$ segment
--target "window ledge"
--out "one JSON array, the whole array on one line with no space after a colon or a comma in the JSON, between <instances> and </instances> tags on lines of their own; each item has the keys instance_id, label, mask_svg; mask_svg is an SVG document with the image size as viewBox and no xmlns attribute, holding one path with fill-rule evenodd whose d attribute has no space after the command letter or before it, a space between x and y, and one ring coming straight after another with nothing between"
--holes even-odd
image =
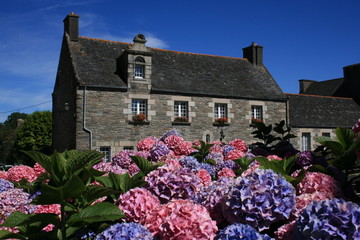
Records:
<instances>
[{"instance_id":1,"label":"window ledge","mask_svg":"<svg viewBox=\"0 0 360 240\"><path fill-rule=\"evenodd\" d=\"M172 122L172 125L185 126L189 126L192 124L189 122Z\"/></svg>"},{"instance_id":2,"label":"window ledge","mask_svg":"<svg viewBox=\"0 0 360 240\"><path fill-rule=\"evenodd\" d=\"M148 121L139 122L137 121L129 121L129 124L134 125L148 125L151 123Z\"/></svg>"},{"instance_id":3,"label":"window ledge","mask_svg":"<svg viewBox=\"0 0 360 240\"><path fill-rule=\"evenodd\" d=\"M228 123L213 123L213 126L230 126L230 124Z\"/></svg>"}]
</instances>

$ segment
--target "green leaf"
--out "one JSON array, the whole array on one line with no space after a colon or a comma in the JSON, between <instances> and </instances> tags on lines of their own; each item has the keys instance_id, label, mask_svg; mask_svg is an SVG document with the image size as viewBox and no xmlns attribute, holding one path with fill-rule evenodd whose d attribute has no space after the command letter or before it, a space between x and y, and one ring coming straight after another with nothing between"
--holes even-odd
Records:
<instances>
[{"instance_id":1,"label":"green leaf","mask_svg":"<svg viewBox=\"0 0 360 240\"><path fill-rule=\"evenodd\" d=\"M106 221L114 221L119 219L125 217L125 214L115 205L111 203L105 202L101 202L83 209L79 212L75 214L72 215L67 222L69 225L73 225L79 223L90 223Z\"/></svg>"},{"instance_id":2,"label":"green leaf","mask_svg":"<svg viewBox=\"0 0 360 240\"><path fill-rule=\"evenodd\" d=\"M99 152L90 150L86 151L71 150L63 153L66 159L65 171L68 177L69 176L70 176L80 169L85 168L90 169L92 166L101 161L101 159L103 156L103 154Z\"/></svg>"},{"instance_id":3,"label":"green leaf","mask_svg":"<svg viewBox=\"0 0 360 240\"><path fill-rule=\"evenodd\" d=\"M285 173L288 174L291 172L293 166L294 166L296 158L296 156L290 156L292 157L281 159L283 160L275 160L273 161L277 161L282 168Z\"/></svg>"},{"instance_id":4,"label":"green leaf","mask_svg":"<svg viewBox=\"0 0 360 240\"><path fill-rule=\"evenodd\" d=\"M151 162L144 158L139 156L130 156L131 158L139 168L144 174L145 175L146 175L150 172L156 169L160 166L164 164L165 163L160 162L155 164L152 164Z\"/></svg>"},{"instance_id":5,"label":"green leaf","mask_svg":"<svg viewBox=\"0 0 360 240\"><path fill-rule=\"evenodd\" d=\"M110 172L109 174L109 178L111 181L114 189L115 189L121 192L121 193L125 193L131 189L133 184L132 183L133 180L129 174L127 173L121 175Z\"/></svg>"},{"instance_id":6,"label":"green leaf","mask_svg":"<svg viewBox=\"0 0 360 240\"><path fill-rule=\"evenodd\" d=\"M208 159L204 161L204 163L208 163L212 165L215 165L216 163L217 162L213 159Z\"/></svg>"},{"instance_id":7,"label":"green leaf","mask_svg":"<svg viewBox=\"0 0 360 240\"><path fill-rule=\"evenodd\" d=\"M301 170L296 178L292 178L292 180L290 182L295 188L297 185L298 184L302 181L305 176L305 172L306 173L304 169L301 169Z\"/></svg>"},{"instance_id":8,"label":"green leaf","mask_svg":"<svg viewBox=\"0 0 360 240\"><path fill-rule=\"evenodd\" d=\"M345 150L344 146L340 143L336 141L330 140L332 141L326 141L321 144L329 148L333 154L337 155L338 156L344 153L345 151Z\"/></svg>"},{"instance_id":9,"label":"green leaf","mask_svg":"<svg viewBox=\"0 0 360 240\"><path fill-rule=\"evenodd\" d=\"M242 170L244 170L248 169L249 165L254 161L254 159L250 159L247 157L243 157L238 159L233 160L235 163L239 165Z\"/></svg>"},{"instance_id":10,"label":"green leaf","mask_svg":"<svg viewBox=\"0 0 360 240\"><path fill-rule=\"evenodd\" d=\"M91 203L96 200L102 197L107 196L114 194L120 194L120 191L118 191L112 188L108 188L100 186L94 185L89 185L91 186L87 186L85 191L83 192L81 196L88 202L86 203Z\"/></svg>"},{"instance_id":11,"label":"green leaf","mask_svg":"<svg viewBox=\"0 0 360 240\"><path fill-rule=\"evenodd\" d=\"M30 219L31 216L33 216L33 214L27 214L17 211L15 211L7 217L3 225L1 226L10 227L15 227L21 225L21 223L29 219Z\"/></svg>"},{"instance_id":12,"label":"green leaf","mask_svg":"<svg viewBox=\"0 0 360 240\"><path fill-rule=\"evenodd\" d=\"M24 236L20 234L14 233L12 233L8 231L4 230L0 230L0 239L22 239L26 240L27 238Z\"/></svg>"},{"instance_id":13,"label":"green leaf","mask_svg":"<svg viewBox=\"0 0 360 240\"><path fill-rule=\"evenodd\" d=\"M275 172L282 175L285 175L286 173L283 169L281 165L278 161L270 161L265 157L257 157L255 158L258 162L262 163L261 164L260 168L271 169Z\"/></svg>"},{"instance_id":14,"label":"green leaf","mask_svg":"<svg viewBox=\"0 0 360 240\"><path fill-rule=\"evenodd\" d=\"M342 128L338 127L336 130L336 134L338 142L342 144L342 146L346 149L350 147L353 144L354 140L354 132L350 129L346 128Z\"/></svg>"}]
</instances>

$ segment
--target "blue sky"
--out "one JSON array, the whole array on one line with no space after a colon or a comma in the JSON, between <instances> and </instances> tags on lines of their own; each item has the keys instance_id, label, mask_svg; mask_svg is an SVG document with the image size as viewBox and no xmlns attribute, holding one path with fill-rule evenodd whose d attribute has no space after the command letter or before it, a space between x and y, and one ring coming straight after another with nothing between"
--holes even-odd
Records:
<instances>
[{"instance_id":1,"label":"blue sky","mask_svg":"<svg viewBox=\"0 0 360 240\"><path fill-rule=\"evenodd\" d=\"M142 33L146 36L148 46L179 51L236 57L242 57L242 49L255 42L264 47L264 63L283 91L289 93L298 93L298 79L326 80L343 77L342 67L360 62L360 34L359 30L360 20L360 1L356 0L311 0L294 1L272 0L245 1L241 0L228 0L216 1L210 0L154 1L90 0L79 0L75 1L65 0L2 0L0 11L0 122L4 121L11 112L18 111L28 113L38 110L51 110L51 94L54 86L63 32L63 20L70 11L80 15L80 36L127 42L131 42L135 34Z\"/></svg>"}]
</instances>

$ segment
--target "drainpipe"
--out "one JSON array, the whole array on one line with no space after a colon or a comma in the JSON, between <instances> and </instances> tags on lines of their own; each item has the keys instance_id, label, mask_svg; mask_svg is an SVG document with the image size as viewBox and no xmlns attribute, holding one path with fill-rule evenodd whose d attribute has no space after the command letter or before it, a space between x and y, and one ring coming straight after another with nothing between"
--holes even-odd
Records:
<instances>
[{"instance_id":1,"label":"drainpipe","mask_svg":"<svg viewBox=\"0 0 360 240\"><path fill-rule=\"evenodd\" d=\"M84 86L83 97L83 130L87 132L88 134L89 132L89 150L92 150L92 131L86 127L86 105L87 107L86 102L86 86Z\"/></svg>"}]
</instances>

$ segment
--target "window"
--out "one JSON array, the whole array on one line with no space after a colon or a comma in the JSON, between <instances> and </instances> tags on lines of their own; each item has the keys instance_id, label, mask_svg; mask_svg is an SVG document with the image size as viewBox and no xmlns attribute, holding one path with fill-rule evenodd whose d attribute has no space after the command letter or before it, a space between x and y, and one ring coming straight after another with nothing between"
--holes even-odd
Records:
<instances>
[{"instance_id":1,"label":"window","mask_svg":"<svg viewBox=\"0 0 360 240\"><path fill-rule=\"evenodd\" d=\"M206 134L206 143L210 143L211 139L211 138L210 134Z\"/></svg>"},{"instance_id":2,"label":"window","mask_svg":"<svg viewBox=\"0 0 360 240\"><path fill-rule=\"evenodd\" d=\"M188 117L188 102L179 101L175 101L174 104L174 116L177 117Z\"/></svg>"},{"instance_id":3,"label":"window","mask_svg":"<svg viewBox=\"0 0 360 240\"><path fill-rule=\"evenodd\" d=\"M111 147L103 146L101 146L99 150L100 152L104 154L104 157L103 157L106 162L110 162L111 160Z\"/></svg>"},{"instance_id":4,"label":"window","mask_svg":"<svg viewBox=\"0 0 360 240\"><path fill-rule=\"evenodd\" d=\"M330 139L331 136L329 132L323 132L322 135L324 137L329 137Z\"/></svg>"},{"instance_id":5,"label":"window","mask_svg":"<svg viewBox=\"0 0 360 240\"><path fill-rule=\"evenodd\" d=\"M262 106L254 105L252 107L251 105L252 111L252 119L264 120L263 119L263 110Z\"/></svg>"},{"instance_id":6,"label":"window","mask_svg":"<svg viewBox=\"0 0 360 240\"><path fill-rule=\"evenodd\" d=\"M311 149L311 134L309 133L302 133L301 142L302 140L302 151L310 151Z\"/></svg>"},{"instance_id":7,"label":"window","mask_svg":"<svg viewBox=\"0 0 360 240\"><path fill-rule=\"evenodd\" d=\"M133 99L132 102L132 115L136 115L141 113L145 115L146 115L147 111L147 100L143 99Z\"/></svg>"},{"instance_id":8,"label":"window","mask_svg":"<svg viewBox=\"0 0 360 240\"><path fill-rule=\"evenodd\" d=\"M144 64L145 62L143 58L139 57L138 56L135 60L135 67L134 69L135 73L134 71L135 78L144 78Z\"/></svg>"},{"instance_id":9,"label":"window","mask_svg":"<svg viewBox=\"0 0 360 240\"><path fill-rule=\"evenodd\" d=\"M214 114L215 119L222 118L227 118L227 104L225 104L215 103Z\"/></svg>"}]
</instances>

